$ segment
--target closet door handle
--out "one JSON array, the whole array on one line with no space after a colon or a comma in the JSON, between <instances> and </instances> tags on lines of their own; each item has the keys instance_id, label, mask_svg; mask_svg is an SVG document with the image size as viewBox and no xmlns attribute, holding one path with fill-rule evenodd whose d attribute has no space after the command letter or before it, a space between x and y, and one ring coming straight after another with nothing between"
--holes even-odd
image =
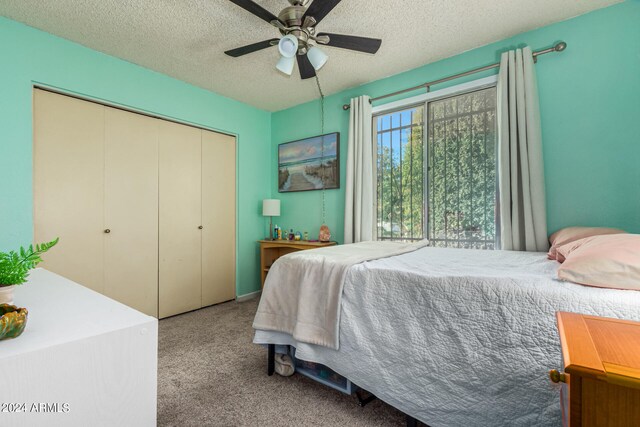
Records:
<instances>
[{"instance_id":1,"label":"closet door handle","mask_svg":"<svg viewBox=\"0 0 640 427\"><path fill-rule=\"evenodd\" d=\"M105 229L104 232L106 234L108 234L112 231L109 229Z\"/></svg>"},{"instance_id":2,"label":"closet door handle","mask_svg":"<svg viewBox=\"0 0 640 427\"><path fill-rule=\"evenodd\" d=\"M203 226L201 225L197 227L199 228L198 229L202 230L203 228Z\"/></svg>"}]
</instances>

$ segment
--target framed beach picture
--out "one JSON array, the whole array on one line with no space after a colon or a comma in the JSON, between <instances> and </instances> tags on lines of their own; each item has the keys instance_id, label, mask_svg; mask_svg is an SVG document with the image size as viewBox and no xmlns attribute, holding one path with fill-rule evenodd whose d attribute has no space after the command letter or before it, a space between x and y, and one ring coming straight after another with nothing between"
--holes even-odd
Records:
<instances>
[{"instance_id":1,"label":"framed beach picture","mask_svg":"<svg viewBox=\"0 0 640 427\"><path fill-rule=\"evenodd\" d=\"M278 174L279 192L293 192L326 189L337 189L340 185L339 168L340 164L339 157L339 134L337 132L281 144L278 148Z\"/></svg>"}]
</instances>

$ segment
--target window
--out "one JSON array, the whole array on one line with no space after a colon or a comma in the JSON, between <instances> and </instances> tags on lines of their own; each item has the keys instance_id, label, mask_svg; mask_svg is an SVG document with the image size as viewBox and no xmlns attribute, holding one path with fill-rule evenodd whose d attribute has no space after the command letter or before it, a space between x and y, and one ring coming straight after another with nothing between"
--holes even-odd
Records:
<instances>
[{"instance_id":1,"label":"window","mask_svg":"<svg viewBox=\"0 0 640 427\"><path fill-rule=\"evenodd\" d=\"M423 129L424 106L419 106L377 117L376 129L378 150L377 155L377 236L379 240L422 240L424 236L424 162Z\"/></svg>"},{"instance_id":2,"label":"window","mask_svg":"<svg viewBox=\"0 0 640 427\"><path fill-rule=\"evenodd\" d=\"M376 116L374 120L378 147L377 168L377 236L379 240L395 240L408 241L428 238L433 246L487 249L495 249L497 224L496 205L496 87L490 87L430 101L420 105Z\"/></svg>"}]
</instances>

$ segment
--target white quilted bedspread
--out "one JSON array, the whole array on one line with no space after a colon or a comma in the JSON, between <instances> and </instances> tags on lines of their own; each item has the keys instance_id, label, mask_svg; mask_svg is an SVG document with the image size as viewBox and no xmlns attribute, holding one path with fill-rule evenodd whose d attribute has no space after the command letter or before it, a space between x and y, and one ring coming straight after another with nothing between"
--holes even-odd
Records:
<instances>
[{"instance_id":1,"label":"white quilted bedspread","mask_svg":"<svg viewBox=\"0 0 640 427\"><path fill-rule=\"evenodd\" d=\"M556 277L557 264L541 253L424 248L411 253L364 263L350 267L345 282L340 323L340 350L295 342L292 337L278 332L256 331L254 343L295 344L299 358L325 364L393 406L432 426L559 426L561 422L558 387L548 380L548 369L561 369L561 355L555 319L555 311L569 311L636 320L640 320L640 292L594 288L559 281Z\"/></svg>"}]
</instances>

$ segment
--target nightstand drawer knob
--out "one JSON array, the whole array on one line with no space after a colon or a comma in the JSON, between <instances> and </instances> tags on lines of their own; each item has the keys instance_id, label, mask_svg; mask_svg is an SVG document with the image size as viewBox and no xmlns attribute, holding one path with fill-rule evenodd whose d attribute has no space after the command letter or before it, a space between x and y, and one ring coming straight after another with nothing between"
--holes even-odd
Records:
<instances>
[{"instance_id":1,"label":"nightstand drawer knob","mask_svg":"<svg viewBox=\"0 0 640 427\"><path fill-rule=\"evenodd\" d=\"M564 384L566 381L566 376L564 373L560 373L557 369L553 369L549 371L549 376L552 382L557 383L563 382Z\"/></svg>"}]
</instances>

